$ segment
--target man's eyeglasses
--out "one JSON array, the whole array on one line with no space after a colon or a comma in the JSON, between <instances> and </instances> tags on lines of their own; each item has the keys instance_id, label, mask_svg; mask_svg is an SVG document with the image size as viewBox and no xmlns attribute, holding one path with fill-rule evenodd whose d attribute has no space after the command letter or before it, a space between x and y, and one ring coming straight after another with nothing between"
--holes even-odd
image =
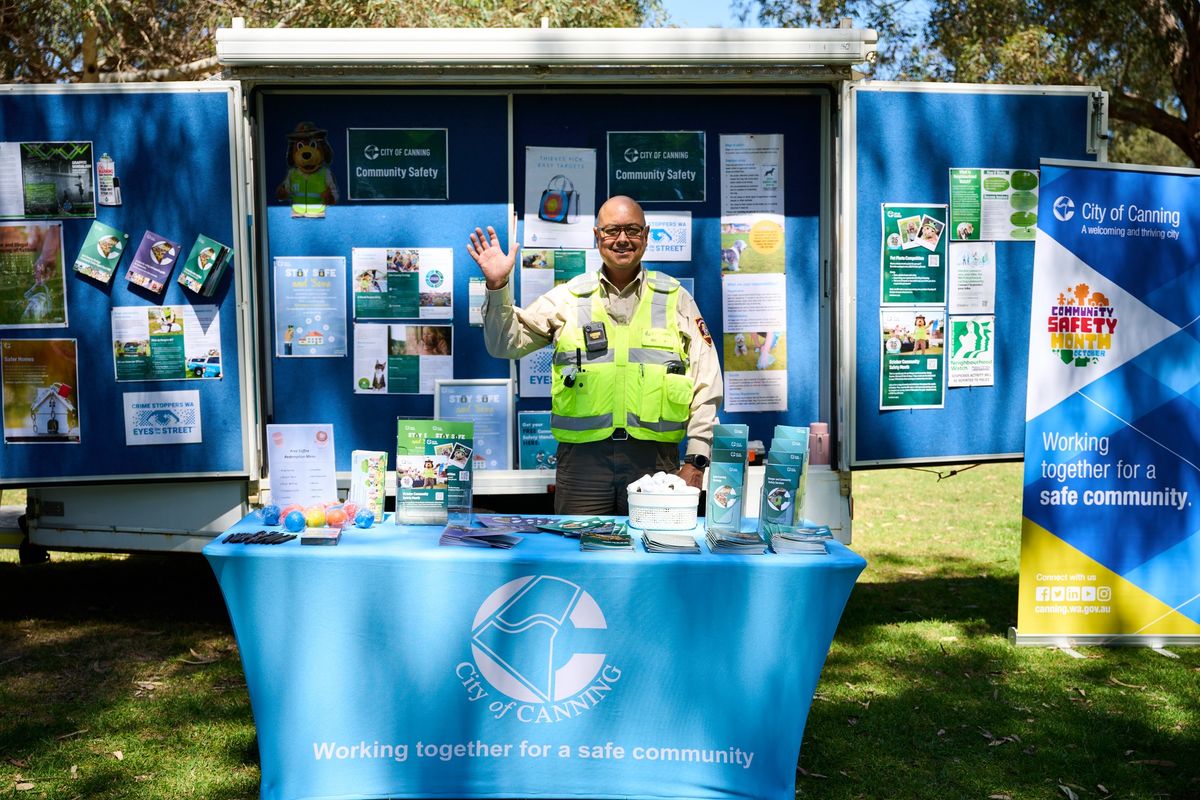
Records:
<instances>
[{"instance_id":1,"label":"man's eyeglasses","mask_svg":"<svg viewBox=\"0 0 1200 800\"><path fill-rule=\"evenodd\" d=\"M600 227L598 230L605 239L618 239L623 232L630 240L640 239L649 231L649 226L645 226L637 224L627 224L625 225L611 225Z\"/></svg>"}]
</instances>

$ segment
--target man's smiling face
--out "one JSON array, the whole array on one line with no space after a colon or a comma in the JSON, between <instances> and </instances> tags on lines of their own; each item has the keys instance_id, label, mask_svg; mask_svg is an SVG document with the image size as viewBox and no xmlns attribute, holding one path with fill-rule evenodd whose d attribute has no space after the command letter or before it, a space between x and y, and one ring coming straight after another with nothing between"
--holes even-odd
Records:
<instances>
[{"instance_id":1,"label":"man's smiling face","mask_svg":"<svg viewBox=\"0 0 1200 800\"><path fill-rule=\"evenodd\" d=\"M601 258L611 274L622 274L638 269L647 246L646 220L642 209L632 198L618 196L609 199L599 210L595 232L597 245ZM629 226L637 226L641 231L639 235L630 236L628 232ZM622 230L614 236L604 231L621 228Z\"/></svg>"}]
</instances>

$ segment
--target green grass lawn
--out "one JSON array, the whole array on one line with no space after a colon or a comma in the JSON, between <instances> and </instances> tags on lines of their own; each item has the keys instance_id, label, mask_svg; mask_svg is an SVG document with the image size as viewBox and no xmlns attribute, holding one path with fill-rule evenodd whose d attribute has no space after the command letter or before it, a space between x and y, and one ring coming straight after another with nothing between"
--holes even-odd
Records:
<instances>
[{"instance_id":1,"label":"green grass lawn","mask_svg":"<svg viewBox=\"0 0 1200 800\"><path fill-rule=\"evenodd\" d=\"M848 604L810 713L797 775L798 798L972 798L995 799L1200 798L1200 649L1179 649L1175 660L1138 648L1084 649L1084 660L1047 648L1013 648L1005 639L1016 618L1020 465L988 465L940 481L930 472L901 470L855 473L855 548L870 562ZM215 580L201 557L55 555L52 564L21 569L12 551L0 551L0 798L104 799L255 798L258 792L257 744L239 658Z\"/></svg>"}]
</instances>

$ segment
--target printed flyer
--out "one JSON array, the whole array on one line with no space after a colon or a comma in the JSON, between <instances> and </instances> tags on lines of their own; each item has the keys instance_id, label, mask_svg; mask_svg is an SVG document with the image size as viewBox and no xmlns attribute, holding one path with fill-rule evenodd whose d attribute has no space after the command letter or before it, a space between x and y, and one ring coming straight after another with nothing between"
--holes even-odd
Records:
<instances>
[{"instance_id":1,"label":"printed flyer","mask_svg":"<svg viewBox=\"0 0 1200 800\"><path fill-rule=\"evenodd\" d=\"M165 392L125 392L122 396L126 446L135 446L165 444L197 444L202 442L201 406L199 390L189 390Z\"/></svg>"},{"instance_id":2,"label":"printed flyer","mask_svg":"<svg viewBox=\"0 0 1200 800\"><path fill-rule=\"evenodd\" d=\"M881 206L882 224L881 265L881 305L914 304L944 304L946 288L947 237L945 233L946 221L946 206L886 203Z\"/></svg>"},{"instance_id":3,"label":"printed flyer","mask_svg":"<svg viewBox=\"0 0 1200 800\"><path fill-rule=\"evenodd\" d=\"M376 523L383 523L386 498L386 484L388 453L383 451L354 450L351 454L351 484L347 499L357 504L362 509L370 509Z\"/></svg>"},{"instance_id":4,"label":"printed flyer","mask_svg":"<svg viewBox=\"0 0 1200 800\"><path fill-rule=\"evenodd\" d=\"M1041 160L1042 187L1033 264L1025 425L1023 510L1016 643L1069 640L1081 643L1170 645L1200 641L1200 438L1196 433L1200 417L1197 266L1200 255L1200 170Z\"/></svg>"},{"instance_id":5,"label":"printed flyer","mask_svg":"<svg viewBox=\"0 0 1200 800\"><path fill-rule=\"evenodd\" d=\"M335 463L334 431L332 424L267 424L267 459L270 484L270 501L281 508L294 504L308 506L336 500L338 496Z\"/></svg>"},{"instance_id":6,"label":"printed flyer","mask_svg":"<svg viewBox=\"0 0 1200 800\"><path fill-rule=\"evenodd\" d=\"M274 295L274 333L276 357L343 357L347 355L348 335L346 312L345 258L341 257L276 257L273 261Z\"/></svg>"},{"instance_id":7,"label":"printed flyer","mask_svg":"<svg viewBox=\"0 0 1200 800\"><path fill-rule=\"evenodd\" d=\"M92 224L73 266L74 271L103 284L109 283L127 247L129 235L97 220Z\"/></svg>"},{"instance_id":8,"label":"printed flyer","mask_svg":"<svg viewBox=\"0 0 1200 800\"><path fill-rule=\"evenodd\" d=\"M595 246L593 227L596 210L595 194L596 150L588 148L563 148L526 146L524 211L522 244L526 247L591 248Z\"/></svg>"},{"instance_id":9,"label":"printed flyer","mask_svg":"<svg viewBox=\"0 0 1200 800\"><path fill-rule=\"evenodd\" d=\"M519 470L555 470L557 465L557 443L551 431L551 411L518 411L518 432Z\"/></svg>"},{"instance_id":10,"label":"printed flyer","mask_svg":"<svg viewBox=\"0 0 1200 800\"><path fill-rule=\"evenodd\" d=\"M94 156L91 142L0 142L0 218L16 219L77 218L94 218L96 214Z\"/></svg>"},{"instance_id":11,"label":"printed flyer","mask_svg":"<svg viewBox=\"0 0 1200 800\"><path fill-rule=\"evenodd\" d=\"M786 276L782 274L748 274L735 276L727 275L722 278L723 302L723 330L741 331L754 329L787 330Z\"/></svg>"},{"instance_id":12,"label":"printed flyer","mask_svg":"<svg viewBox=\"0 0 1200 800\"><path fill-rule=\"evenodd\" d=\"M0 329L45 328L66 327L68 323L62 229L62 222L28 222L24 223L0 223Z\"/></svg>"},{"instance_id":13,"label":"printed flyer","mask_svg":"<svg viewBox=\"0 0 1200 800\"><path fill-rule=\"evenodd\" d=\"M763 213L722 217L720 222L721 236L720 266L722 275L733 275L759 273L784 273L786 266L786 252L784 234L784 217L779 214L767 214Z\"/></svg>"},{"instance_id":14,"label":"printed flyer","mask_svg":"<svg viewBox=\"0 0 1200 800\"><path fill-rule=\"evenodd\" d=\"M398 419L397 424L396 496L396 524L443 524L447 522L470 524L472 497L472 469L474 441L474 430L471 422L458 421Z\"/></svg>"},{"instance_id":15,"label":"printed flyer","mask_svg":"<svg viewBox=\"0 0 1200 800\"><path fill-rule=\"evenodd\" d=\"M169 279L175 263L181 254L181 245L151 231L146 231L134 256L125 278L131 283L155 293L162 293Z\"/></svg>"},{"instance_id":16,"label":"printed flyer","mask_svg":"<svg viewBox=\"0 0 1200 800\"><path fill-rule=\"evenodd\" d=\"M647 247L643 258L644 262L666 262L679 261L688 262L692 260L692 219L690 210L681 212L645 212L646 222L649 228Z\"/></svg>"},{"instance_id":17,"label":"printed flyer","mask_svg":"<svg viewBox=\"0 0 1200 800\"><path fill-rule=\"evenodd\" d=\"M606 196L624 195L636 198L639 203L656 202L704 202L706 196L705 131L609 131L607 135L608 190Z\"/></svg>"},{"instance_id":18,"label":"printed flyer","mask_svg":"<svg viewBox=\"0 0 1200 800\"><path fill-rule=\"evenodd\" d=\"M449 248L352 248L352 279L355 319L413 318L449 320L453 318L453 251Z\"/></svg>"},{"instance_id":19,"label":"printed flyer","mask_svg":"<svg viewBox=\"0 0 1200 800\"><path fill-rule=\"evenodd\" d=\"M448 156L447 129L384 128L347 128L348 199L354 200L448 200Z\"/></svg>"},{"instance_id":20,"label":"printed flyer","mask_svg":"<svg viewBox=\"0 0 1200 800\"><path fill-rule=\"evenodd\" d=\"M881 329L881 350L880 411L908 408L940 408L944 406L945 366L944 348L945 322L945 308L938 306L902 309L885 309L880 311Z\"/></svg>"},{"instance_id":21,"label":"printed flyer","mask_svg":"<svg viewBox=\"0 0 1200 800\"><path fill-rule=\"evenodd\" d=\"M949 170L950 182L950 235L953 240L1028 241L1034 240L1038 216L1039 175L1037 170L953 168Z\"/></svg>"},{"instance_id":22,"label":"printed flyer","mask_svg":"<svg viewBox=\"0 0 1200 800\"><path fill-rule=\"evenodd\" d=\"M178 283L193 292L211 298L224 273L232 252L229 247L201 233L197 238L184 264Z\"/></svg>"},{"instance_id":23,"label":"printed flyer","mask_svg":"<svg viewBox=\"0 0 1200 800\"><path fill-rule=\"evenodd\" d=\"M468 277L468 322L471 327L483 327L482 307L486 297L486 280L481 277Z\"/></svg>"},{"instance_id":24,"label":"printed flyer","mask_svg":"<svg viewBox=\"0 0 1200 800\"><path fill-rule=\"evenodd\" d=\"M437 380L453 379L452 326L356 323L354 327L354 393L359 394L434 394Z\"/></svg>"},{"instance_id":25,"label":"printed flyer","mask_svg":"<svg viewBox=\"0 0 1200 800\"><path fill-rule=\"evenodd\" d=\"M753 134L749 135L721 135L721 217L753 213L768 213L782 216L784 212L783 134Z\"/></svg>"},{"instance_id":26,"label":"printed flyer","mask_svg":"<svg viewBox=\"0 0 1200 800\"><path fill-rule=\"evenodd\" d=\"M996 273L995 242L950 242L949 247L948 304L950 314L990 314L995 312Z\"/></svg>"},{"instance_id":27,"label":"printed flyer","mask_svg":"<svg viewBox=\"0 0 1200 800\"><path fill-rule=\"evenodd\" d=\"M947 387L990 386L994 385L996 338L995 316L986 315L970 316L952 316L949 320L949 355L947 373Z\"/></svg>"},{"instance_id":28,"label":"printed flyer","mask_svg":"<svg viewBox=\"0 0 1200 800\"><path fill-rule=\"evenodd\" d=\"M79 443L81 413L78 394L77 343L75 339L0 339L0 380L2 384L4 423L4 440L6 444Z\"/></svg>"},{"instance_id":29,"label":"printed flyer","mask_svg":"<svg viewBox=\"0 0 1200 800\"><path fill-rule=\"evenodd\" d=\"M728 412L787 410L787 356L785 335L782 329L773 331L726 331L723 340L725 398L723 408Z\"/></svg>"},{"instance_id":30,"label":"printed flyer","mask_svg":"<svg viewBox=\"0 0 1200 800\"><path fill-rule=\"evenodd\" d=\"M118 307L111 310L114 369L117 382L192 379L219 379L223 376L222 366L219 309L216 305L150 306Z\"/></svg>"}]
</instances>

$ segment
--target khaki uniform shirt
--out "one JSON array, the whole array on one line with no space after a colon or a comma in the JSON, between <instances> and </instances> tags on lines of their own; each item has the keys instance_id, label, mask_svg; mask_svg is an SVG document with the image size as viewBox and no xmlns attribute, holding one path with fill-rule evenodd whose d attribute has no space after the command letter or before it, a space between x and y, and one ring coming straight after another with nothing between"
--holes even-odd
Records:
<instances>
[{"instance_id":1,"label":"khaki uniform shirt","mask_svg":"<svg viewBox=\"0 0 1200 800\"><path fill-rule=\"evenodd\" d=\"M564 311L575 303L575 299L565 284L559 285L535 300L525 309L514 306L511 278L505 286L495 290L487 290L483 308L484 336L487 350L493 357L515 359L551 344L565 323ZM711 455L712 432L723 397L723 382L716 350L710 340L706 327L701 331L702 317L692 296L681 287L677 305L677 324L685 339L688 357L687 373L695 384L687 433L687 454ZM602 269L599 273L601 299L609 316L615 324L628 325L644 290L645 269L641 270L621 292L609 281Z\"/></svg>"}]
</instances>

